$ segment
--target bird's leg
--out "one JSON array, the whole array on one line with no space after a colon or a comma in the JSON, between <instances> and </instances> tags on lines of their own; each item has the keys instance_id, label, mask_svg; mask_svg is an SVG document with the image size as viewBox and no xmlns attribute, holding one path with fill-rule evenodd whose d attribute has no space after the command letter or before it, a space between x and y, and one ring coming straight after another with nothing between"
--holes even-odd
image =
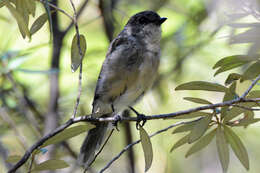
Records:
<instances>
[{"instance_id":1,"label":"bird's leg","mask_svg":"<svg viewBox=\"0 0 260 173\"><path fill-rule=\"evenodd\" d=\"M114 116L115 120L113 123L112 123L114 127L115 127L117 131L119 131L118 126L118 122L121 122L121 116L120 115L116 115ZM112 111L114 114L115 110L113 104L111 104Z\"/></svg>"},{"instance_id":2,"label":"bird's leg","mask_svg":"<svg viewBox=\"0 0 260 173\"><path fill-rule=\"evenodd\" d=\"M145 124L147 120L144 114L141 114L136 111L133 107L129 106L129 107L137 116L136 129L139 129L139 126L143 127Z\"/></svg>"}]
</instances>

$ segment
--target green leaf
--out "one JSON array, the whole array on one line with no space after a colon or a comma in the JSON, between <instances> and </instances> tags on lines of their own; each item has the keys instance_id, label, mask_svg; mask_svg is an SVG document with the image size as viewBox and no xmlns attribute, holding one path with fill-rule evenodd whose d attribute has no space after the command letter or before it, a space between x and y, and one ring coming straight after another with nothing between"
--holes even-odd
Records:
<instances>
[{"instance_id":1,"label":"green leaf","mask_svg":"<svg viewBox=\"0 0 260 173\"><path fill-rule=\"evenodd\" d=\"M248 126L249 125L260 121L260 118L255 118L257 119L243 119L239 121L240 122L231 126Z\"/></svg>"},{"instance_id":2,"label":"green leaf","mask_svg":"<svg viewBox=\"0 0 260 173\"><path fill-rule=\"evenodd\" d=\"M166 119L187 119L199 117L207 116L211 115L211 113L201 112L193 112L191 113L182 115L174 117L168 118Z\"/></svg>"},{"instance_id":3,"label":"green leaf","mask_svg":"<svg viewBox=\"0 0 260 173\"><path fill-rule=\"evenodd\" d=\"M58 143L65 140L69 139L89 130L92 128L96 127L95 126L91 124L86 124L88 125L80 125L68 128L56 135L52 137L45 142L44 143L41 147L42 148L49 145Z\"/></svg>"},{"instance_id":4,"label":"green leaf","mask_svg":"<svg viewBox=\"0 0 260 173\"><path fill-rule=\"evenodd\" d=\"M251 91L248 95L247 98L260 98L260 90L255 90Z\"/></svg>"},{"instance_id":5,"label":"green leaf","mask_svg":"<svg viewBox=\"0 0 260 173\"><path fill-rule=\"evenodd\" d=\"M203 81L192 81L194 82L190 82L182 84L175 88L175 90L200 90L213 91L220 92L224 92L228 89L224 86L216 83L212 83Z\"/></svg>"},{"instance_id":6,"label":"green leaf","mask_svg":"<svg viewBox=\"0 0 260 173\"><path fill-rule=\"evenodd\" d=\"M143 128L144 127L140 127L140 137L143 150L145 159L145 172L147 172L151 166L153 158L153 153L152 146L149 135L147 133Z\"/></svg>"},{"instance_id":7,"label":"green leaf","mask_svg":"<svg viewBox=\"0 0 260 173\"><path fill-rule=\"evenodd\" d=\"M259 28L257 27L253 27L251 28L246 31L242 33L237 34L231 37L230 42L230 44L236 44L257 42L259 38L257 36L259 33Z\"/></svg>"},{"instance_id":8,"label":"green leaf","mask_svg":"<svg viewBox=\"0 0 260 173\"><path fill-rule=\"evenodd\" d=\"M248 111L244 109L239 107L233 107L228 111L227 112L224 118L224 122L227 122L238 116L246 111Z\"/></svg>"},{"instance_id":9,"label":"green leaf","mask_svg":"<svg viewBox=\"0 0 260 173\"><path fill-rule=\"evenodd\" d=\"M197 142L193 145L192 146L188 151L185 156L186 158L195 153L206 147L212 140L216 134L216 129L213 130L204 136Z\"/></svg>"},{"instance_id":10,"label":"green leaf","mask_svg":"<svg viewBox=\"0 0 260 173\"><path fill-rule=\"evenodd\" d=\"M258 59L258 55L255 57L250 57L247 55L233 55L235 56L230 56L223 58L216 63L213 68L214 69L218 68L219 66L219 68L214 75L215 76L220 73L236 68L252 61L252 60L256 60L257 57Z\"/></svg>"},{"instance_id":11,"label":"green leaf","mask_svg":"<svg viewBox=\"0 0 260 173\"><path fill-rule=\"evenodd\" d=\"M188 143L192 143L197 140L202 136L203 136L205 132L206 132L209 127L209 123L211 122L212 116L213 115L208 115L210 116L207 116L198 121L197 121L192 130L190 134Z\"/></svg>"},{"instance_id":12,"label":"green leaf","mask_svg":"<svg viewBox=\"0 0 260 173\"><path fill-rule=\"evenodd\" d=\"M224 127L224 132L227 139L230 144L232 149L237 157L245 168L248 170L249 170L249 159L248 154L245 147L240 139L229 127L225 126Z\"/></svg>"},{"instance_id":13,"label":"green leaf","mask_svg":"<svg viewBox=\"0 0 260 173\"><path fill-rule=\"evenodd\" d=\"M16 163L23 157L19 155L12 155L8 156L8 158L6 160L6 162L11 163Z\"/></svg>"},{"instance_id":14,"label":"green leaf","mask_svg":"<svg viewBox=\"0 0 260 173\"><path fill-rule=\"evenodd\" d=\"M17 11L16 10L9 2L5 4L7 5L6 6L10 12L16 20L19 27L21 33L23 37L27 36L30 40L31 36L25 20L23 16Z\"/></svg>"},{"instance_id":15,"label":"green leaf","mask_svg":"<svg viewBox=\"0 0 260 173\"><path fill-rule=\"evenodd\" d=\"M188 143L189 137L190 134L187 135L177 141L172 147L170 151L171 152L183 145L187 143Z\"/></svg>"},{"instance_id":16,"label":"green leaf","mask_svg":"<svg viewBox=\"0 0 260 173\"><path fill-rule=\"evenodd\" d=\"M45 13L43 14L36 19L32 25L30 29L30 31L31 35L32 35L38 31L46 22L48 18L47 14Z\"/></svg>"},{"instance_id":17,"label":"green leaf","mask_svg":"<svg viewBox=\"0 0 260 173\"><path fill-rule=\"evenodd\" d=\"M184 97L183 99L196 103L203 104L212 104L212 103L204 99L191 97Z\"/></svg>"},{"instance_id":18,"label":"green leaf","mask_svg":"<svg viewBox=\"0 0 260 173\"><path fill-rule=\"evenodd\" d=\"M256 78L260 73L260 61L258 61L256 62L247 68L248 69L244 72L243 77L242 79L244 80L248 80Z\"/></svg>"},{"instance_id":19,"label":"green leaf","mask_svg":"<svg viewBox=\"0 0 260 173\"><path fill-rule=\"evenodd\" d=\"M78 39L77 34L75 34L73 40L72 39L71 54L71 66L72 72L75 72L78 68L79 66L82 62L82 60L85 54L86 48L86 41L84 35L80 35L80 47L82 55L80 55L80 51L78 45Z\"/></svg>"},{"instance_id":20,"label":"green leaf","mask_svg":"<svg viewBox=\"0 0 260 173\"><path fill-rule=\"evenodd\" d=\"M36 6L36 2L33 0L27 0L25 1L27 9L30 15L31 13L33 17L35 16Z\"/></svg>"},{"instance_id":21,"label":"green leaf","mask_svg":"<svg viewBox=\"0 0 260 173\"><path fill-rule=\"evenodd\" d=\"M185 132L190 131L193 129L195 122L191 123L185 124L174 129L175 130L171 133L173 134Z\"/></svg>"},{"instance_id":22,"label":"green leaf","mask_svg":"<svg viewBox=\"0 0 260 173\"><path fill-rule=\"evenodd\" d=\"M48 160L36 165L35 166L32 171L33 172L40 171L49 170L53 170L62 169L70 166L66 163L66 162L62 160L51 159L49 160Z\"/></svg>"},{"instance_id":23,"label":"green leaf","mask_svg":"<svg viewBox=\"0 0 260 173\"><path fill-rule=\"evenodd\" d=\"M222 167L224 173L226 173L228 168L229 162L229 151L228 144L225 138L223 130L222 131L221 126L220 124L217 128L216 133L216 142L217 146L218 154Z\"/></svg>"},{"instance_id":24,"label":"green leaf","mask_svg":"<svg viewBox=\"0 0 260 173\"><path fill-rule=\"evenodd\" d=\"M237 80L241 79L242 77L242 75L236 73L232 73L228 75L228 77L225 82L225 85L228 85Z\"/></svg>"},{"instance_id":25,"label":"green leaf","mask_svg":"<svg viewBox=\"0 0 260 173\"><path fill-rule=\"evenodd\" d=\"M225 94L223 100L223 102L232 100L236 98L237 96L235 92L232 90L235 90L236 86L236 85L235 81L230 87L229 89ZM223 119L226 115L229 108L229 106L225 106L221 108L221 119Z\"/></svg>"}]
</instances>

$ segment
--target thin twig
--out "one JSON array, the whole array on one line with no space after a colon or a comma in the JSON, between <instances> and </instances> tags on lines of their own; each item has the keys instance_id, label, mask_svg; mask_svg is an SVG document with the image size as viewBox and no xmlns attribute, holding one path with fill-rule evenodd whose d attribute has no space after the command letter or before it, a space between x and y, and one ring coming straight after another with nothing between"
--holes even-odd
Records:
<instances>
[{"instance_id":1,"label":"thin twig","mask_svg":"<svg viewBox=\"0 0 260 173\"><path fill-rule=\"evenodd\" d=\"M75 6L72 0L70 0L70 2L72 6L74 12L73 21L75 26L77 38L77 45L79 52L79 54L81 58L80 68L79 75L78 92L78 93L77 97L76 102L73 113L72 118L75 118L77 113L78 107L80 102L80 98L82 89L82 67L83 53L81 49L80 42L80 37L79 30L77 22L77 14Z\"/></svg>"},{"instance_id":2,"label":"thin twig","mask_svg":"<svg viewBox=\"0 0 260 173\"><path fill-rule=\"evenodd\" d=\"M32 168L35 156L33 154L32 156L29 168L28 173L31 173Z\"/></svg>"},{"instance_id":3,"label":"thin twig","mask_svg":"<svg viewBox=\"0 0 260 173\"><path fill-rule=\"evenodd\" d=\"M13 173L27 161L33 151L39 147L47 140L52 137L61 132L73 124L78 123L83 121L90 122L113 122L117 121L117 118L113 117L103 118L94 118L89 115L85 116L83 116L70 119L64 124L60 126L53 131L49 133L39 140L32 146L29 148L19 162L17 163L10 169L8 173ZM256 84L260 79L260 74L253 82L250 86L248 90L242 95L243 97L236 98L232 100L219 103L202 106L182 111L172 113L155 115L149 116L145 116L146 121L147 120L158 119L166 119L173 118L177 117L181 115L188 114L193 112L197 112L203 110L211 110L218 107L231 106L238 103L255 102L255 103L260 102L260 98L255 98L251 99L245 98L250 91ZM134 121L138 121L138 117L122 117L121 120L123 122Z\"/></svg>"},{"instance_id":4,"label":"thin twig","mask_svg":"<svg viewBox=\"0 0 260 173\"><path fill-rule=\"evenodd\" d=\"M89 165L88 167L89 167L93 164L97 157L102 151L105 146L113 133L114 129L112 129L110 133L102 146L99 150L95 155L93 160ZM87 168L85 168L85 170L89 169Z\"/></svg>"},{"instance_id":5,"label":"thin twig","mask_svg":"<svg viewBox=\"0 0 260 173\"><path fill-rule=\"evenodd\" d=\"M42 0L40 0L40 2L45 3L47 2L47 4L58 11L59 11L64 14L68 17L73 21L74 20L72 16L71 16L66 12L62 9L53 4L48 1Z\"/></svg>"},{"instance_id":6,"label":"thin twig","mask_svg":"<svg viewBox=\"0 0 260 173\"><path fill-rule=\"evenodd\" d=\"M130 148L135 145L141 142L141 140L138 140L128 145L117 155L110 161L108 162L106 166L99 171L99 173L103 173L106 169L110 167L112 163L116 161L120 156ZM200 120L202 118L198 118L198 119L190 121L185 121L176 123L171 125L166 128L160 130L148 136L151 138L154 136L155 136L172 128L180 125L192 123Z\"/></svg>"}]
</instances>

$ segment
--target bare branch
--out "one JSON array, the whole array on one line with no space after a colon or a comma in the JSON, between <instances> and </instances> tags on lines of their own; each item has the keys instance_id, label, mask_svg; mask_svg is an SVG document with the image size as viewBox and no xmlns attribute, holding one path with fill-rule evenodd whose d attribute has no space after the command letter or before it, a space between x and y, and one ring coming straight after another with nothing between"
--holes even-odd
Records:
<instances>
[{"instance_id":1,"label":"bare branch","mask_svg":"<svg viewBox=\"0 0 260 173\"><path fill-rule=\"evenodd\" d=\"M100 170L99 173L103 173L106 169L110 167L112 163L116 161L120 156L130 148L135 145L141 142L141 140L138 140L128 145L117 155L109 162L108 163L105 167ZM202 118L198 118L198 119L191 121L187 121L179 122L169 126L166 128L160 130L156 132L149 136L151 139L154 135L155 136L172 128L180 125L192 123L200 120Z\"/></svg>"},{"instance_id":2,"label":"bare branch","mask_svg":"<svg viewBox=\"0 0 260 173\"><path fill-rule=\"evenodd\" d=\"M254 79L252 83L247 90L242 94L241 98L245 98L249 93L252 89L257 83L260 79L260 74L255 80Z\"/></svg>"}]
</instances>

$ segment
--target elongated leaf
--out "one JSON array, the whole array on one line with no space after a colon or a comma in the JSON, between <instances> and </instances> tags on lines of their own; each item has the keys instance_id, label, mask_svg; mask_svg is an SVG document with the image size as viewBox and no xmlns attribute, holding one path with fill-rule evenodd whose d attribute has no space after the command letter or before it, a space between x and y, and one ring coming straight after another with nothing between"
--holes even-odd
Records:
<instances>
[{"instance_id":1,"label":"elongated leaf","mask_svg":"<svg viewBox=\"0 0 260 173\"><path fill-rule=\"evenodd\" d=\"M82 55L80 55L80 51L78 46L77 35L75 34L72 42L71 53L71 66L72 72L75 72L78 68L79 66L82 62L82 60L85 54L86 48L86 41L84 35L80 35L80 47Z\"/></svg>"},{"instance_id":2,"label":"elongated leaf","mask_svg":"<svg viewBox=\"0 0 260 173\"><path fill-rule=\"evenodd\" d=\"M207 116L211 115L211 113L201 112L194 112L192 113L186 114L174 117L168 118L166 119L187 119L199 117Z\"/></svg>"},{"instance_id":3,"label":"elongated leaf","mask_svg":"<svg viewBox=\"0 0 260 173\"><path fill-rule=\"evenodd\" d=\"M224 173L226 173L228 168L229 162L229 151L228 144L224 135L223 129L222 131L220 124L217 128L216 135L216 142L217 146L218 154L222 167Z\"/></svg>"},{"instance_id":4,"label":"elongated leaf","mask_svg":"<svg viewBox=\"0 0 260 173\"><path fill-rule=\"evenodd\" d=\"M260 118L255 118L257 119L244 119L240 120L238 124L234 124L233 126L247 126L260 121Z\"/></svg>"},{"instance_id":5,"label":"elongated leaf","mask_svg":"<svg viewBox=\"0 0 260 173\"><path fill-rule=\"evenodd\" d=\"M224 92L228 89L226 87L219 84L213 83L202 81L192 81L194 82L190 82L182 84L175 88L175 90L200 90L213 91L220 92Z\"/></svg>"},{"instance_id":6,"label":"elongated leaf","mask_svg":"<svg viewBox=\"0 0 260 173\"><path fill-rule=\"evenodd\" d=\"M6 162L11 163L16 163L23 157L19 155L12 155L8 156L8 158L6 160Z\"/></svg>"},{"instance_id":7,"label":"elongated leaf","mask_svg":"<svg viewBox=\"0 0 260 173\"><path fill-rule=\"evenodd\" d=\"M49 170L53 170L62 169L70 166L64 161L63 160L51 159L52 160L48 160L36 165L35 166L33 170L31 171L33 172L40 171Z\"/></svg>"},{"instance_id":8,"label":"elongated leaf","mask_svg":"<svg viewBox=\"0 0 260 173\"><path fill-rule=\"evenodd\" d=\"M260 61L257 61L257 62L248 67L248 69L244 72L243 77L242 79L244 80L248 80L256 78L260 73Z\"/></svg>"},{"instance_id":9,"label":"elongated leaf","mask_svg":"<svg viewBox=\"0 0 260 173\"><path fill-rule=\"evenodd\" d=\"M260 23L231 23L226 25L228 25L228 26L236 28L247 28L256 27L260 27Z\"/></svg>"},{"instance_id":10,"label":"elongated leaf","mask_svg":"<svg viewBox=\"0 0 260 173\"><path fill-rule=\"evenodd\" d=\"M17 12L15 8L8 2L7 4L6 2L6 6L10 12L16 20L18 24L21 34L24 36L26 35L30 40L31 36L28 28L26 22L23 17L19 12Z\"/></svg>"},{"instance_id":11,"label":"elongated leaf","mask_svg":"<svg viewBox=\"0 0 260 173\"><path fill-rule=\"evenodd\" d=\"M257 27L253 27L242 33L236 34L236 35L231 37L230 42L230 44L235 44L246 43L250 43L258 41L260 37L259 38L260 31L259 33L259 28Z\"/></svg>"},{"instance_id":12,"label":"elongated leaf","mask_svg":"<svg viewBox=\"0 0 260 173\"><path fill-rule=\"evenodd\" d=\"M152 146L149 136L145 130L141 127L140 128L140 137L143 150L145 159L145 172L147 172L151 166L153 158L153 153Z\"/></svg>"},{"instance_id":13,"label":"elongated leaf","mask_svg":"<svg viewBox=\"0 0 260 173\"><path fill-rule=\"evenodd\" d=\"M204 135L204 134L207 130L209 126L210 121L211 123L212 115L208 116L207 116L198 121L197 121L192 130L190 134L188 143L192 143L197 140L202 136Z\"/></svg>"},{"instance_id":14,"label":"elongated leaf","mask_svg":"<svg viewBox=\"0 0 260 173\"><path fill-rule=\"evenodd\" d=\"M185 156L186 158L195 153L206 147L212 140L216 134L216 129L213 130L206 135L204 136L197 142L193 145L192 146L188 151Z\"/></svg>"},{"instance_id":15,"label":"elongated leaf","mask_svg":"<svg viewBox=\"0 0 260 173\"><path fill-rule=\"evenodd\" d=\"M238 107L233 107L228 111L227 112L224 118L224 122L227 122L238 116L246 111L245 109Z\"/></svg>"},{"instance_id":16,"label":"elongated leaf","mask_svg":"<svg viewBox=\"0 0 260 173\"><path fill-rule=\"evenodd\" d=\"M248 95L247 98L260 98L260 90L255 90L251 91Z\"/></svg>"},{"instance_id":17,"label":"elongated leaf","mask_svg":"<svg viewBox=\"0 0 260 173\"><path fill-rule=\"evenodd\" d=\"M30 15L31 13L33 17L35 16L36 4L37 3L33 0L27 0L25 1L27 9Z\"/></svg>"},{"instance_id":18,"label":"elongated leaf","mask_svg":"<svg viewBox=\"0 0 260 173\"><path fill-rule=\"evenodd\" d=\"M234 91L236 87L236 82L235 82L230 86L229 90L225 93L223 100L223 102L225 101L229 101L235 99L237 96L235 92ZM227 114L227 112L229 108L229 106L224 106L226 107L222 107L221 110L221 119L223 119Z\"/></svg>"},{"instance_id":19,"label":"elongated leaf","mask_svg":"<svg viewBox=\"0 0 260 173\"><path fill-rule=\"evenodd\" d=\"M92 128L96 127L95 126L91 124L86 124L88 125L80 125L73 127L68 128L56 135L46 141L41 147L42 148L51 144L55 144L65 140L69 139L89 130Z\"/></svg>"},{"instance_id":20,"label":"elongated leaf","mask_svg":"<svg viewBox=\"0 0 260 173\"><path fill-rule=\"evenodd\" d=\"M236 73L232 73L228 75L228 77L225 82L225 85L228 85L237 80L241 79L242 77L242 75Z\"/></svg>"},{"instance_id":21,"label":"elongated leaf","mask_svg":"<svg viewBox=\"0 0 260 173\"><path fill-rule=\"evenodd\" d=\"M227 139L231 146L231 147L235 154L242 164L248 171L249 169L249 159L247 151L245 147L240 139L229 127L225 126L224 127L224 132Z\"/></svg>"},{"instance_id":22,"label":"elongated leaf","mask_svg":"<svg viewBox=\"0 0 260 173\"><path fill-rule=\"evenodd\" d=\"M185 132L191 131L193 128L196 122L192 122L194 123L185 124L174 129L175 130L171 133L173 134Z\"/></svg>"},{"instance_id":23,"label":"elongated leaf","mask_svg":"<svg viewBox=\"0 0 260 173\"><path fill-rule=\"evenodd\" d=\"M212 104L212 103L204 99L191 97L184 97L184 99L195 103L204 104Z\"/></svg>"},{"instance_id":24,"label":"elongated leaf","mask_svg":"<svg viewBox=\"0 0 260 173\"><path fill-rule=\"evenodd\" d=\"M38 31L46 22L48 18L47 14L45 13L43 14L36 19L32 25L30 29L30 31L31 35L32 35Z\"/></svg>"},{"instance_id":25,"label":"elongated leaf","mask_svg":"<svg viewBox=\"0 0 260 173\"><path fill-rule=\"evenodd\" d=\"M214 75L215 76L220 73L223 72L236 68L252 61L257 60L257 59L259 56L257 55L253 57L254 56L242 55L233 55L235 56L231 56L223 58L216 63L213 68L214 69L220 67L216 72Z\"/></svg>"},{"instance_id":26,"label":"elongated leaf","mask_svg":"<svg viewBox=\"0 0 260 173\"><path fill-rule=\"evenodd\" d=\"M189 138L189 134L185 136L176 142L172 147L170 151L171 152L183 145L187 143L188 143Z\"/></svg>"}]
</instances>

